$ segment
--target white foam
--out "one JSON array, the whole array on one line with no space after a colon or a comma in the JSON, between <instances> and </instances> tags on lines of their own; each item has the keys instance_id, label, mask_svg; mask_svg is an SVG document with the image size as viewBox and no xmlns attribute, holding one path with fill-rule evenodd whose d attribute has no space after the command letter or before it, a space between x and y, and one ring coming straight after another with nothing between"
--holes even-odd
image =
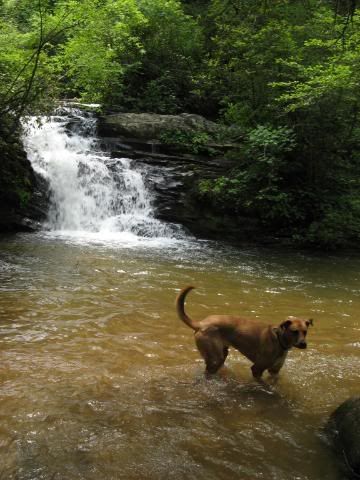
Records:
<instances>
[{"instance_id":1,"label":"white foam","mask_svg":"<svg viewBox=\"0 0 360 480\"><path fill-rule=\"evenodd\" d=\"M104 152L99 149L94 135L96 122L92 116L77 110L62 107L59 115L39 120L34 117L24 120L25 127L24 144L34 169L49 181L51 192L51 206L48 219L44 227L57 237L61 236L79 241L112 243L117 242L129 245L134 245L144 242L157 244L175 240L181 236L179 227L162 222L155 218L152 203L152 196L145 184L143 171L133 168L132 161L126 158L112 159ZM69 124L76 126L68 129Z\"/></svg>"}]
</instances>

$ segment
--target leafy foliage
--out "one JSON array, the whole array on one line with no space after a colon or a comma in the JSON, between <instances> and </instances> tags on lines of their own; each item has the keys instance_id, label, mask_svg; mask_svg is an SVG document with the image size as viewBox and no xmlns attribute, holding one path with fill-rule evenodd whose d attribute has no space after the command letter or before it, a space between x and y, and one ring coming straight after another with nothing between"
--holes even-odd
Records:
<instances>
[{"instance_id":1,"label":"leafy foliage","mask_svg":"<svg viewBox=\"0 0 360 480\"><path fill-rule=\"evenodd\" d=\"M199 154L204 154L210 156L214 155L216 153L214 148L209 145L211 141L210 135L205 132L192 132L176 130L165 130L160 136L160 140L165 144L174 145L183 151L186 151L196 155Z\"/></svg>"},{"instance_id":2,"label":"leafy foliage","mask_svg":"<svg viewBox=\"0 0 360 480\"><path fill-rule=\"evenodd\" d=\"M66 40L58 49L57 59L60 70L64 77L64 89L67 95L79 97L84 100L93 102L108 103L118 102L121 98L123 79L125 74L141 56L142 45L135 32L146 20L138 9L136 0L128 0L99 2L95 0L87 0L83 2L69 1L61 3L55 14L61 17L67 16L67 21L76 26L68 31Z\"/></svg>"},{"instance_id":3,"label":"leafy foliage","mask_svg":"<svg viewBox=\"0 0 360 480\"><path fill-rule=\"evenodd\" d=\"M354 245L359 238L359 183L355 180L359 175L359 138L358 115L359 107L360 21L357 9L333 11L331 2L311 0L306 4L281 0L272 3L257 1L249 3L238 0L224 3L212 0L210 13L215 21L214 48L207 64L208 80L203 83L204 97L209 87L215 86L214 94L222 108L224 122L237 125L239 132L245 132L246 142L237 153L239 167L227 177L223 177L213 182L201 182L200 193L217 208L226 208L235 204L237 212L259 217L270 232L292 236L295 242L329 248L347 244ZM261 143L276 132L279 125L292 131L292 139L288 147L277 140L274 153Z\"/></svg>"},{"instance_id":4,"label":"leafy foliage","mask_svg":"<svg viewBox=\"0 0 360 480\"><path fill-rule=\"evenodd\" d=\"M1 0L0 9L0 118L12 116L16 119L27 112L47 109L55 98L75 97L91 102L100 102L105 109L175 113L181 111L201 113L223 122L231 140L242 145L232 154L238 163L234 171L217 179L200 182L199 194L216 209L235 215L244 214L260 219L267 232L285 234L298 243L326 247L357 244L360 229L359 186L360 136L360 10L355 2L334 2L327 0L309 0L302 2L287 0L182 0ZM176 132L167 132L163 141L175 141L196 153L203 153L207 140L198 134L190 138Z\"/></svg>"},{"instance_id":5,"label":"leafy foliage","mask_svg":"<svg viewBox=\"0 0 360 480\"><path fill-rule=\"evenodd\" d=\"M137 109L169 114L189 109L192 101L193 76L200 66L203 52L203 39L200 27L193 18L185 14L180 2L176 0L142 0L138 2L140 10L146 19L139 33L143 45L141 62L129 72L125 79L125 99L135 99L134 103Z\"/></svg>"},{"instance_id":6,"label":"leafy foliage","mask_svg":"<svg viewBox=\"0 0 360 480\"><path fill-rule=\"evenodd\" d=\"M221 177L213 181L207 180L200 183L200 190L202 195L213 197L218 201L225 202L222 206L232 205L240 213L247 215L254 215L261 219L264 225L274 225L274 221L278 226L287 225L290 219L294 219L295 215L301 216L301 212L295 212L291 191L286 190L285 181L287 166L286 154L295 148L295 137L293 131L285 127L272 128L268 126L259 126L250 131L239 154L240 155L239 166L232 173L231 177Z\"/></svg>"}]
</instances>

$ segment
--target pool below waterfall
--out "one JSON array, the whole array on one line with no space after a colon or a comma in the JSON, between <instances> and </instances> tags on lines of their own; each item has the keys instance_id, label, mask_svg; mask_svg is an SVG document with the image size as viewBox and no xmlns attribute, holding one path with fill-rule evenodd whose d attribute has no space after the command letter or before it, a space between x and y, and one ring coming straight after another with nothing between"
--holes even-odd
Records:
<instances>
[{"instance_id":1,"label":"pool below waterfall","mask_svg":"<svg viewBox=\"0 0 360 480\"><path fill-rule=\"evenodd\" d=\"M360 259L252 249L236 249L212 243L192 240L142 240L126 242L44 233L2 237L0 251L0 356L1 472L4 479L207 479L340 479L339 474L323 434L323 426L330 412L346 398L359 393L359 369L360 365L359 282ZM211 313L239 313L255 319L277 323L290 314L314 317L314 326L309 333L307 350L290 352L277 384L258 385L251 377L250 364L239 352L231 351L224 369L211 381L203 377L203 364L195 347L192 331L176 317L174 300L179 288L190 283L198 287L188 296L187 311L193 318L201 318Z\"/></svg>"}]
</instances>

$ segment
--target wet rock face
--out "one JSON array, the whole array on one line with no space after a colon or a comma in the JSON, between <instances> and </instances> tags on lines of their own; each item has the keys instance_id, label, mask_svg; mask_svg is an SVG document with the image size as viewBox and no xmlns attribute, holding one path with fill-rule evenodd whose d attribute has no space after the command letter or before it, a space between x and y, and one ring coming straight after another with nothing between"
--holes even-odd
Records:
<instances>
[{"instance_id":1,"label":"wet rock face","mask_svg":"<svg viewBox=\"0 0 360 480\"><path fill-rule=\"evenodd\" d=\"M48 187L45 180L35 174L23 148L20 139L20 132L11 128L11 120L3 122L0 129L0 149L1 153L0 172L0 232L27 231L32 231L37 230L40 226L40 222L46 218L48 206Z\"/></svg>"},{"instance_id":2,"label":"wet rock face","mask_svg":"<svg viewBox=\"0 0 360 480\"><path fill-rule=\"evenodd\" d=\"M327 427L327 431L333 446L341 461L344 469L350 478L360 478L360 397L355 397L347 400L343 403L334 411L329 420Z\"/></svg>"},{"instance_id":3,"label":"wet rock face","mask_svg":"<svg viewBox=\"0 0 360 480\"><path fill-rule=\"evenodd\" d=\"M213 137L220 129L218 125L198 115L187 114L173 115L119 113L100 117L98 123L98 133L102 147L109 151L113 159L124 157L133 159L136 168L142 169L146 177L146 185L153 191L153 204L157 218L171 223L179 223L191 233L202 238L210 238L234 242L244 242L253 241L259 237L259 226L256 219L243 218L215 210L212 205L204 203L199 196L198 184L201 179L212 179L226 174L234 168L235 162L226 159L225 152L235 145L210 145L217 151L215 156L191 154L175 145L162 144L160 140L161 134L169 130L175 130L193 133L204 132Z\"/></svg>"},{"instance_id":4,"label":"wet rock face","mask_svg":"<svg viewBox=\"0 0 360 480\"><path fill-rule=\"evenodd\" d=\"M153 192L153 204L156 218L167 222L181 224L189 233L202 238L210 238L234 242L243 242L251 241L258 233L259 227L255 220L236 217L214 211L211 205L205 203L199 198L198 189L198 183L200 179L215 178L223 174L233 167L233 163L223 158L205 158L200 156L186 155L169 155L157 153L151 153L138 150L115 149L110 151L114 163L117 158L126 157L133 159L134 168L141 170L145 178L146 186Z\"/></svg>"}]
</instances>

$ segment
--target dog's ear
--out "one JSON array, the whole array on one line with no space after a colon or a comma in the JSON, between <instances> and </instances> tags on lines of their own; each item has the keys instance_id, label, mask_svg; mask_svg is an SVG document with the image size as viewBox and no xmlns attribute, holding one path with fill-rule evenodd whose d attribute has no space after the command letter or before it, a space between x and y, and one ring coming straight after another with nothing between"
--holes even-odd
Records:
<instances>
[{"instance_id":1,"label":"dog's ear","mask_svg":"<svg viewBox=\"0 0 360 480\"><path fill-rule=\"evenodd\" d=\"M286 320L280 324L280 328L284 329L284 330L288 328L291 324L293 322L289 319Z\"/></svg>"},{"instance_id":2,"label":"dog's ear","mask_svg":"<svg viewBox=\"0 0 360 480\"><path fill-rule=\"evenodd\" d=\"M313 319L309 319L305 322L308 327L311 326L313 326Z\"/></svg>"}]
</instances>

